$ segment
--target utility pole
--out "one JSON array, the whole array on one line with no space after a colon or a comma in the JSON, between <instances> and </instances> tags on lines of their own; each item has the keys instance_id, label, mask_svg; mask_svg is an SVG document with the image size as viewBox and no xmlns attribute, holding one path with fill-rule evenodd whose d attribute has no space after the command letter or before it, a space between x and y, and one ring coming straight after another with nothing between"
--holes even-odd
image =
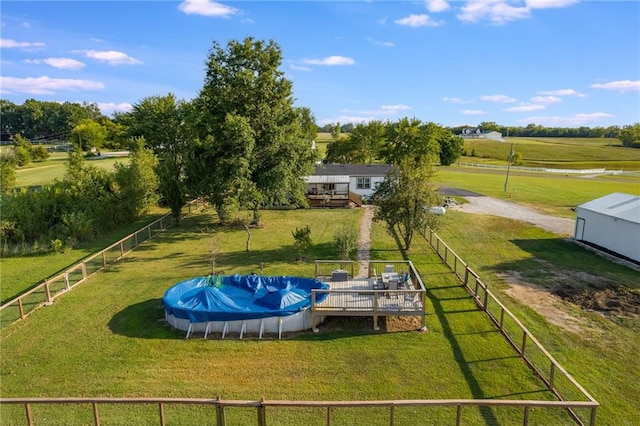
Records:
<instances>
[{"instance_id":1,"label":"utility pole","mask_svg":"<svg viewBox=\"0 0 640 426\"><path fill-rule=\"evenodd\" d=\"M506 175L506 177L504 187L504 192L507 192L509 175L511 162L512 162L512 157L514 153L513 150L513 141L510 146Z\"/></svg>"}]
</instances>

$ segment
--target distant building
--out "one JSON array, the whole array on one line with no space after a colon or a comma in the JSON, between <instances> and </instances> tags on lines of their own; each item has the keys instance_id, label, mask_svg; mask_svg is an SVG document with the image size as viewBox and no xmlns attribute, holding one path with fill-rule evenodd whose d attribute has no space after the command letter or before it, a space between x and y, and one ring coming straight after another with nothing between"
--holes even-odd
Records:
<instances>
[{"instance_id":1,"label":"distant building","mask_svg":"<svg viewBox=\"0 0 640 426\"><path fill-rule=\"evenodd\" d=\"M613 193L577 206L576 211L575 240L603 249L640 263L640 197L622 193Z\"/></svg>"},{"instance_id":2,"label":"distant building","mask_svg":"<svg viewBox=\"0 0 640 426\"><path fill-rule=\"evenodd\" d=\"M459 136L463 138L472 139L486 139L495 140L503 142L504 140L501 132L493 131L482 131L478 128L474 129L465 128Z\"/></svg>"}]
</instances>

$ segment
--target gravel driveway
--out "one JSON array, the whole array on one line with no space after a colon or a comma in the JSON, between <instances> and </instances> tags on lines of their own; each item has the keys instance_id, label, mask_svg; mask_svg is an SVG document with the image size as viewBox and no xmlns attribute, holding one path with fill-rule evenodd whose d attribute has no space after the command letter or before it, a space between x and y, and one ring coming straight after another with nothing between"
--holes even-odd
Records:
<instances>
[{"instance_id":1,"label":"gravel driveway","mask_svg":"<svg viewBox=\"0 0 640 426\"><path fill-rule=\"evenodd\" d=\"M570 236L574 234L575 220L566 218L561 218L541 213L531 208L522 206L515 203L501 200L481 195L473 192L451 187L441 187L439 192L444 195L464 197L468 202L467 204L461 204L460 209L465 212L470 213L494 215L517 220L533 224L548 231L559 235Z\"/></svg>"}]
</instances>

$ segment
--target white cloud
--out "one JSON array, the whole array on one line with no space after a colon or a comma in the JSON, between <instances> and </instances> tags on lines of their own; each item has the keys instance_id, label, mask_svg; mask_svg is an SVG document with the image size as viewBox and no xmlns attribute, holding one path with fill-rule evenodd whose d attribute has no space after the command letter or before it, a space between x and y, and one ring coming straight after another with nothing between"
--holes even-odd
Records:
<instances>
[{"instance_id":1,"label":"white cloud","mask_svg":"<svg viewBox=\"0 0 640 426\"><path fill-rule=\"evenodd\" d=\"M356 63L352 58L341 56L330 56L320 59L308 59L302 60L303 63L312 65L331 66L352 65Z\"/></svg>"},{"instance_id":2,"label":"white cloud","mask_svg":"<svg viewBox=\"0 0 640 426\"><path fill-rule=\"evenodd\" d=\"M504 109L504 111L509 112L529 112L533 111L546 109L547 108L543 105L537 104L522 104L520 105Z\"/></svg>"},{"instance_id":3,"label":"white cloud","mask_svg":"<svg viewBox=\"0 0 640 426\"><path fill-rule=\"evenodd\" d=\"M124 102L122 103L116 103L110 102L108 103L97 103L98 107L103 114L109 113L120 112L128 112L132 110L133 106L129 103Z\"/></svg>"},{"instance_id":4,"label":"white cloud","mask_svg":"<svg viewBox=\"0 0 640 426\"><path fill-rule=\"evenodd\" d=\"M538 92L539 94L549 96L566 96L579 97L583 97L587 96L573 89L559 89L561 90L546 91L542 91Z\"/></svg>"},{"instance_id":5,"label":"white cloud","mask_svg":"<svg viewBox=\"0 0 640 426\"><path fill-rule=\"evenodd\" d=\"M364 38L371 43L378 46L390 47L394 47L395 45L395 43L386 41L379 41L369 37Z\"/></svg>"},{"instance_id":6,"label":"white cloud","mask_svg":"<svg viewBox=\"0 0 640 426\"><path fill-rule=\"evenodd\" d=\"M312 71L312 68L309 67L301 66L294 64L290 64L290 67L295 70L302 71Z\"/></svg>"},{"instance_id":7,"label":"white cloud","mask_svg":"<svg viewBox=\"0 0 640 426\"><path fill-rule=\"evenodd\" d=\"M82 62L69 58L46 58L44 59L28 59L24 61L27 63L39 64L43 63L59 69L79 69L87 66Z\"/></svg>"},{"instance_id":8,"label":"white cloud","mask_svg":"<svg viewBox=\"0 0 640 426\"><path fill-rule=\"evenodd\" d=\"M466 109L464 110L460 110L461 113L467 115L479 115L486 114L486 112L482 110L470 110Z\"/></svg>"},{"instance_id":9,"label":"white cloud","mask_svg":"<svg viewBox=\"0 0 640 426\"><path fill-rule=\"evenodd\" d=\"M3 93L25 93L39 95L45 95L54 94L58 91L73 91L96 90L104 89L104 83L92 80L70 79L59 79L51 78L47 76L43 76L35 78L21 78L0 76L0 89Z\"/></svg>"},{"instance_id":10,"label":"white cloud","mask_svg":"<svg viewBox=\"0 0 640 426\"><path fill-rule=\"evenodd\" d=\"M556 96L536 96L531 98L531 101L538 104L542 104L546 105L563 102L562 101L562 99Z\"/></svg>"},{"instance_id":11,"label":"white cloud","mask_svg":"<svg viewBox=\"0 0 640 426\"><path fill-rule=\"evenodd\" d=\"M394 21L396 24L405 26L414 27L429 26L434 27L443 25L443 22L437 22L432 20L430 16L424 14L418 15L412 14L404 18L398 19Z\"/></svg>"},{"instance_id":12,"label":"white cloud","mask_svg":"<svg viewBox=\"0 0 640 426\"><path fill-rule=\"evenodd\" d=\"M612 81L607 83L603 83L593 84L590 87L597 89L614 90L623 92L630 91L640 91L640 80L630 81L632 80L624 80L620 81Z\"/></svg>"},{"instance_id":13,"label":"white cloud","mask_svg":"<svg viewBox=\"0 0 640 426\"><path fill-rule=\"evenodd\" d=\"M527 0L526 5L531 9L539 9L556 8L560 8L570 6L574 4L578 3L578 0Z\"/></svg>"},{"instance_id":14,"label":"white cloud","mask_svg":"<svg viewBox=\"0 0 640 426\"><path fill-rule=\"evenodd\" d=\"M498 94L494 94L496 95L485 95L481 96L480 100L499 103L512 103L516 101L516 99L508 96L506 95Z\"/></svg>"},{"instance_id":15,"label":"white cloud","mask_svg":"<svg viewBox=\"0 0 640 426\"><path fill-rule=\"evenodd\" d=\"M239 12L238 9L213 1L207 0L186 0L178 5L179 10L186 14L192 14L206 16L210 16L227 18Z\"/></svg>"},{"instance_id":16,"label":"white cloud","mask_svg":"<svg viewBox=\"0 0 640 426\"><path fill-rule=\"evenodd\" d=\"M443 97L442 100L446 102L449 102L459 104L469 104L475 102L472 100L465 100L460 98L454 97Z\"/></svg>"},{"instance_id":17,"label":"white cloud","mask_svg":"<svg viewBox=\"0 0 640 426\"><path fill-rule=\"evenodd\" d=\"M254 20L250 18L244 18L246 19L242 19L240 22L244 24L253 24L254 22Z\"/></svg>"},{"instance_id":18,"label":"white cloud","mask_svg":"<svg viewBox=\"0 0 640 426\"><path fill-rule=\"evenodd\" d=\"M31 26L31 24L30 23L25 21L25 23L24 21L21 25L22 28L30 28Z\"/></svg>"},{"instance_id":19,"label":"white cloud","mask_svg":"<svg viewBox=\"0 0 640 426\"><path fill-rule=\"evenodd\" d=\"M98 60L104 62L108 63L110 65L120 65L124 64L131 65L142 64L142 62L128 55L123 52L115 51L100 51L90 50L88 51L73 51L84 53L86 57Z\"/></svg>"},{"instance_id":20,"label":"white cloud","mask_svg":"<svg viewBox=\"0 0 640 426\"><path fill-rule=\"evenodd\" d=\"M526 19L530 17L530 8L523 6L515 6L510 4L505 0L477 0L473 1L468 1L461 9L461 13L457 15L458 19L464 22L475 22L487 20L495 24L503 24L507 22L522 19Z\"/></svg>"},{"instance_id":21,"label":"white cloud","mask_svg":"<svg viewBox=\"0 0 640 426\"><path fill-rule=\"evenodd\" d=\"M30 48L37 48L46 47L45 43L39 42L20 42L10 39L0 38L0 48L23 48L21 49Z\"/></svg>"},{"instance_id":22,"label":"white cloud","mask_svg":"<svg viewBox=\"0 0 640 426\"><path fill-rule=\"evenodd\" d=\"M428 11L434 13L442 12L450 8L449 3L445 0L426 0L426 6Z\"/></svg>"},{"instance_id":23,"label":"white cloud","mask_svg":"<svg viewBox=\"0 0 640 426\"><path fill-rule=\"evenodd\" d=\"M370 116L371 120L373 116L384 116L395 115L403 111L411 109L408 105L398 104L396 105L382 105L379 109L371 110L353 110L345 109L340 112L353 113Z\"/></svg>"},{"instance_id":24,"label":"white cloud","mask_svg":"<svg viewBox=\"0 0 640 426\"><path fill-rule=\"evenodd\" d=\"M96 38L90 38L90 42L91 41L98 43L103 43L106 42L102 39Z\"/></svg>"},{"instance_id":25,"label":"white cloud","mask_svg":"<svg viewBox=\"0 0 640 426\"><path fill-rule=\"evenodd\" d=\"M519 120L518 121L525 124L534 123L551 127L575 127L584 126L596 123L599 119L614 117L614 115L607 113L598 112L594 113L580 113L570 116L534 116Z\"/></svg>"}]
</instances>

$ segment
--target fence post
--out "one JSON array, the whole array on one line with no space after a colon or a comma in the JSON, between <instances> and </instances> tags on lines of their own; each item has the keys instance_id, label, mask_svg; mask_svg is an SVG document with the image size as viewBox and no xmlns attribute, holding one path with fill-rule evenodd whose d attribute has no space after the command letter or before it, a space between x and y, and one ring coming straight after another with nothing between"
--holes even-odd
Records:
<instances>
[{"instance_id":1,"label":"fence post","mask_svg":"<svg viewBox=\"0 0 640 426\"><path fill-rule=\"evenodd\" d=\"M549 387L552 391L554 388L555 368L555 364L552 362L551 364L549 382Z\"/></svg>"},{"instance_id":2,"label":"fence post","mask_svg":"<svg viewBox=\"0 0 640 426\"><path fill-rule=\"evenodd\" d=\"M486 284L483 286L484 294L484 302L483 300L484 310L487 311L488 309L488 290Z\"/></svg>"},{"instance_id":3,"label":"fence post","mask_svg":"<svg viewBox=\"0 0 640 426\"><path fill-rule=\"evenodd\" d=\"M64 276L65 282L66 290L69 290L70 288L70 283L69 276L68 272L65 272Z\"/></svg>"},{"instance_id":4,"label":"fence post","mask_svg":"<svg viewBox=\"0 0 640 426\"><path fill-rule=\"evenodd\" d=\"M83 280L87 278L86 262L84 261L82 261L81 266L81 268Z\"/></svg>"},{"instance_id":5,"label":"fence post","mask_svg":"<svg viewBox=\"0 0 640 426\"><path fill-rule=\"evenodd\" d=\"M123 241L120 241L120 245L119 243L120 248L121 256L120 254L120 259L124 258L124 250Z\"/></svg>"},{"instance_id":6,"label":"fence post","mask_svg":"<svg viewBox=\"0 0 640 426\"><path fill-rule=\"evenodd\" d=\"M445 265L449 266L448 263L448 253L449 251L448 246L445 245L444 261Z\"/></svg>"},{"instance_id":7,"label":"fence post","mask_svg":"<svg viewBox=\"0 0 640 426\"><path fill-rule=\"evenodd\" d=\"M220 404L220 397L219 395L216 399L216 420L217 426L225 426L225 420L224 409Z\"/></svg>"},{"instance_id":8,"label":"fence post","mask_svg":"<svg viewBox=\"0 0 640 426\"><path fill-rule=\"evenodd\" d=\"M261 400L261 404L259 405L257 409L258 413L258 426L266 426L266 409L263 403L264 403L264 396Z\"/></svg>"},{"instance_id":9,"label":"fence post","mask_svg":"<svg viewBox=\"0 0 640 426\"><path fill-rule=\"evenodd\" d=\"M24 309L22 303L22 298L19 298L18 300L18 304L20 316L21 319L23 319L25 318Z\"/></svg>"},{"instance_id":10,"label":"fence post","mask_svg":"<svg viewBox=\"0 0 640 426\"><path fill-rule=\"evenodd\" d=\"M107 264L106 258L106 254L104 250L103 249L102 254L103 268L106 268Z\"/></svg>"},{"instance_id":11,"label":"fence post","mask_svg":"<svg viewBox=\"0 0 640 426\"><path fill-rule=\"evenodd\" d=\"M522 356L525 356L526 343L527 333L525 332L523 332L523 336L522 340L521 351Z\"/></svg>"},{"instance_id":12,"label":"fence post","mask_svg":"<svg viewBox=\"0 0 640 426\"><path fill-rule=\"evenodd\" d=\"M462 407L461 405L457 405L456 414L456 426L460 426L461 424L461 415Z\"/></svg>"},{"instance_id":13,"label":"fence post","mask_svg":"<svg viewBox=\"0 0 640 426\"><path fill-rule=\"evenodd\" d=\"M160 231L164 231L163 217L161 217L160 220Z\"/></svg>"},{"instance_id":14,"label":"fence post","mask_svg":"<svg viewBox=\"0 0 640 426\"><path fill-rule=\"evenodd\" d=\"M468 282L469 268L467 264L465 267L464 283L468 288Z\"/></svg>"},{"instance_id":15,"label":"fence post","mask_svg":"<svg viewBox=\"0 0 640 426\"><path fill-rule=\"evenodd\" d=\"M528 426L529 420L529 408L530 408L527 404L524 409L524 413L523 426Z\"/></svg>"},{"instance_id":16,"label":"fence post","mask_svg":"<svg viewBox=\"0 0 640 426\"><path fill-rule=\"evenodd\" d=\"M94 402L92 405L93 405L94 423L97 426L101 425L100 424L100 421L98 409L98 404Z\"/></svg>"},{"instance_id":17,"label":"fence post","mask_svg":"<svg viewBox=\"0 0 640 426\"><path fill-rule=\"evenodd\" d=\"M134 234L135 244L134 248L135 247L137 248L139 245L138 236L138 232L137 230Z\"/></svg>"},{"instance_id":18,"label":"fence post","mask_svg":"<svg viewBox=\"0 0 640 426\"><path fill-rule=\"evenodd\" d=\"M161 426L165 426L165 420L164 415L163 404L161 403L159 403L159 410L160 424Z\"/></svg>"},{"instance_id":19,"label":"fence post","mask_svg":"<svg viewBox=\"0 0 640 426\"><path fill-rule=\"evenodd\" d=\"M152 238L151 229L151 225L149 225L147 226L148 234L148 238L150 239Z\"/></svg>"},{"instance_id":20,"label":"fence post","mask_svg":"<svg viewBox=\"0 0 640 426\"><path fill-rule=\"evenodd\" d=\"M26 405L25 403L25 408L27 420L29 426L33 426L34 425L32 412L31 407L31 406L28 402Z\"/></svg>"},{"instance_id":21,"label":"fence post","mask_svg":"<svg viewBox=\"0 0 640 426\"><path fill-rule=\"evenodd\" d=\"M327 409L327 426L330 426L331 424L331 411L332 411L330 406L328 406Z\"/></svg>"},{"instance_id":22,"label":"fence post","mask_svg":"<svg viewBox=\"0 0 640 426\"><path fill-rule=\"evenodd\" d=\"M52 304L50 290L49 285L49 281L45 279L44 284L46 299L46 304L48 305Z\"/></svg>"}]
</instances>

